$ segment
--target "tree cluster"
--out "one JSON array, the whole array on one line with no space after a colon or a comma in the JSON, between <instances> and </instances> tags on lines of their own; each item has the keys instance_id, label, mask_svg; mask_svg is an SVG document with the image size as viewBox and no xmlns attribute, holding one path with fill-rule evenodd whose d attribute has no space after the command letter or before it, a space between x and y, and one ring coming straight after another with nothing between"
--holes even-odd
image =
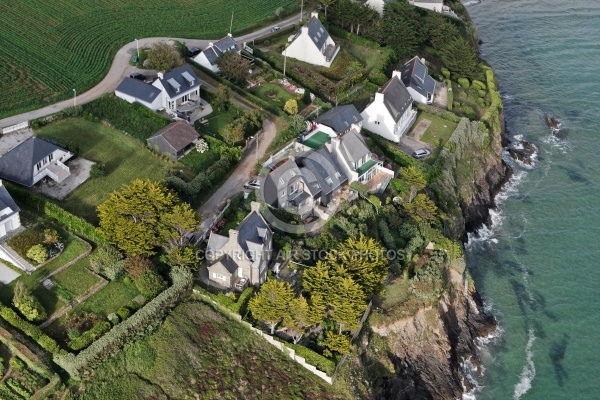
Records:
<instances>
[{"instance_id":1,"label":"tree cluster","mask_svg":"<svg viewBox=\"0 0 600 400\"><path fill-rule=\"evenodd\" d=\"M47 317L46 311L40 302L24 284L22 281L18 281L14 289L13 304L28 321L35 322L43 322Z\"/></svg>"},{"instance_id":2,"label":"tree cluster","mask_svg":"<svg viewBox=\"0 0 600 400\"><path fill-rule=\"evenodd\" d=\"M244 84L250 69L250 61L246 58L234 51L228 51L217 58L217 65L222 75L231 81L237 84Z\"/></svg>"},{"instance_id":3,"label":"tree cluster","mask_svg":"<svg viewBox=\"0 0 600 400\"><path fill-rule=\"evenodd\" d=\"M183 59L179 51L173 46L163 41L164 42L156 42L149 50L146 58L149 68L159 71L168 71L179 66L183 65Z\"/></svg>"},{"instance_id":4,"label":"tree cluster","mask_svg":"<svg viewBox=\"0 0 600 400\"><path fill-rule=\"evenodd\" d=\"M228 144L232 144L240 142L250 135L254 133L262 127L264 116L260 111L255 109L256 110L247 110L239 117L230 122L222 129L220 133L223 138Z\"/></svg>"}]
</instances>

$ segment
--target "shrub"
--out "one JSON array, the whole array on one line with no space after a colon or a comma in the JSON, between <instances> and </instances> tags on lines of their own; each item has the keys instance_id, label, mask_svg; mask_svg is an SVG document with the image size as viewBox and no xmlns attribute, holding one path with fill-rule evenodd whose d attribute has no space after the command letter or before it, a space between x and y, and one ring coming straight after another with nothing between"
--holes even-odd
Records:
<instances>
[{"instance_id":1,"label":"shrub","mask_svg":"<svg viewBox=\"0 0 600 400\"><path fill-rule=\"evenodd\" d=\"M59 352L60 348L54 339L49 337L40 330L37 326L26 321L19 316L15 311L10 308L0 304L0 317L12 326L21 331L38 343L42 348L56 355Z\"/></svg>"},{"instance_id":2,"label":"shrub","mask_svg":"<svg viewBox=\"0 0 600 400\"><path fill-rule=\"evenodd\" d=\"M136 279L134 279L134 283L136 287L144 297L148 298L146 299L152 298L159 294L164 288L163 280L157 273L152 270L148 270Z\"/></svg>"},{"instance_id":3,"label":"shrub","mask_svg":"<svg viewBox=\"0 0 600 400\"><path fill-rule=\"evenodd\" d=\"M27 251L27 257L32 260L39 264L45 262L48 258L48 252L46 248L42 244L38 244L33 246Z\"/></svg>"},{"instance_id":4,"label":"shrub","mask_svg":"<svg viewBox=\"0 0 600 400\"><path fill-rule=\"evenodd\" d=\"M470 87L469 79L467 78L458 78L458 83L462 88L467 89Z\"/></svg>"},{"instance_id":5,"label":"shrub","mask_svg":"<svg viewBox=\"0 0 600 400\"><path fill-rule=\"evenodd\" d=\"M72 350L77 351L87 347L98 338L111 329L111 324L107 321L102 321L89 330L85 332L79 336L73 339L69 342L69 346Z\"/></svg>"},{"instance_id":6,"label":"shrub","mask_svg":"<svg viewBox=\"0 0 600 400\"><path fill-rule=\"evenodd\" d=\"M473 80L471 85L479 89L484 90L486 89L486 85L482 82L478 80Z\"/></svg>"},{"instance_id":7,"label":"shrub","mask_svg":"<svg viewBox=\"0 0 600 400\"><path fill-rule=\"evenodd\" d=\"M96 163L92 165L90 172L90 176L93 178L99 178L105 176L107 172L106 169L106 165L102 163Z\"/></svg>"},{"instance_id":8,"label":"shrub","mask_svg":"<svg viewBox=\"0 0 600 400\"><path fill-rule=\"evenodd\" d=\"M25 363L18 358L16 357L12 357L9 361L9 365L15 370L19 372L23 371L26 367Z\"/></svg>"},{"instance_id":9,"label":"shrub","mask_svg":"<svg viewBox=\"0 0 600 400\"><path fill-rule=\"evenodd\" d=\"M122 307L117 310L117 314L119 318L123 321L127 319L130 316L131 312L128 308L124 307Z\"/></svg>"},{"instance_id":10,"label":"shrub","mask_svg":"<svg viewBox=\"0 0 600 400\"><path fill-rule=\"evenodd\" d=\"M486 94L485 90L481 90L481 89L477 91L477 92L479 96L479 97L483 99L484 98Z\"/></svg>"},{"instance_id":11,"label":"shrub","mask_svg":"<svg viewBox=\"0 0 600 400\"><path fill-rule=\"evenodd\" d=\"M449 80L450 78L450 71L446 68L443 67L441 70L441 72L443 76L446 80Z\"/></svg>"}]
</instances>

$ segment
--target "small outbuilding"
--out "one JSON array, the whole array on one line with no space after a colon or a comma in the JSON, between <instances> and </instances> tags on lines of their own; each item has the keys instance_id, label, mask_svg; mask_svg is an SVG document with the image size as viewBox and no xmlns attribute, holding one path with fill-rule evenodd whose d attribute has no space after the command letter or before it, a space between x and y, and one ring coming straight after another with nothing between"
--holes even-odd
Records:
<instances>
[{"instance_id":1,"label":"small outbuilding","mask_svg":"<svg viewBox=\"0 0 600 400\"><path fill-rule=\"evenodd\" d=\"M188 150L194 147L197 142L199 135L194 128L186 120L180 120L166 126L151 137L147 139L148 146L162 154L168 153L173 160L177 160L184 156Z\"/></svg>"}]
</instances>

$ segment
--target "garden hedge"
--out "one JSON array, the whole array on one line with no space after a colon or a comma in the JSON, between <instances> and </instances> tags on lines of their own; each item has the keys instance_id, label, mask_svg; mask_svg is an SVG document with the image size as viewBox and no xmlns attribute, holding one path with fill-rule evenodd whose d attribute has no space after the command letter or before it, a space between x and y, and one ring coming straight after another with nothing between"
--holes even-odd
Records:
<instances>
[{"instance_id":1,"label":"garden hedge","mask_svg":"<svg viewBox=\"0 0 600 400\"><path fill-rule=\"evenodd\" d=\"M58 354L65 351L60 349L60 347L56 341L48 336L39 328L35 325L23 319L11 308L0 304L0 317L13 327L21 331L40 345L44 349L53 354Z\"/></svg>"},{"instance_id":2,"label":"garden hedge","mask_svg":"<svg viewBox=\"0 0 600 400\"><path fill-rule=\"evenodd\" d=\"M305 358L306 362L314 366L320 370L324 372L329 376L333 376L335 371L336 365L333 361L323 356L308 348L298 344L285 343L286 346L294 349L297 355Z\"/></svg>"}]
</instances>

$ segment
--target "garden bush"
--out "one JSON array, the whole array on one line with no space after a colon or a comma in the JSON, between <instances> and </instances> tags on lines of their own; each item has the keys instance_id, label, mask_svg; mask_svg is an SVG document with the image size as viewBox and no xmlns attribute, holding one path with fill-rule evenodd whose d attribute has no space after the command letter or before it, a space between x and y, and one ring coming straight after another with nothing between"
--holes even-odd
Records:
<instances>
[{"instance_id":1,"label":"garden bush","mask_svg":"<svg viewBox=\"0 0 600 400\"><path fill-rule=\"evenodd\" d=\"M409 155L398 149L393 145L383 139L379 136L367 130L363 130L363 132L370 137L371 140L383 151L385 156L390 158L396 164L401 167L407 167L412 165L416 165L419 163Z\"/></svg>"},{"instance_id":2,"label":"garden bush","mask_svg":"<svg viewBox=\"0 0 600 400\"><path fill-rule=\"evenodd\" d=\"M447 68L443 67L442 66L441 72L444 78L444 79L449 80L450 78L450 72Z\"/></svg>"},{"instance_id":3,"label":"garden bush","mask_svg":"<svg viewBox=\"0 0 600 400\"><path fill-rule=\"evenodd\" d=\"M111 324L107 321L102 321L89 330L84 332L79 336L72 339L69 343L69 348L74 351L78 351L83 349L87 347L98 338L111 329Z\"/></svg>"},{"instance_id":4,"label":"garden bush","mask_svg":"<svg viewBox=\"0 0 600 400\"><path fill-rule=\"evenodd\" d=\"M148 299L153 298L164 289L164 285L161 277L157 273L152 270L148 270L140 276L134 280L134 284L141 294Z\"/></svg>"},{"instance_id":5,"label":"garden bush","mask_svg":"<svg viewBox=\"0 0 600 400\"><path fill-rule=\"evenodd\" d=\"M93 178L99 178L105 176L107 172L106 169L106 165L102 163L96 163L92 165L90 172L90 176Z\"/></svg>"},{"instance_id":6,"label":"garden bush","mask_svg":"<svg viewBox=\"0 0 600 400\"><path fill-rule=\"evenodd\" d=\"M122 307L117 310L117 314L119 318L123 321L127 319L130 316L131 312L128 308L124 307Z\"/></svg>"},{"instance_id":7,"label":"garden bush","mask_svg":"<svg viewBox=\"0 0 600 400\"><path fill-rule=\"evenodd\" d=\"M44 262L48 259L48 252L44 245L42 244L38 244L33 246L28 250L26 254L28 258L34 261L39 264L43 263Z\"/></svg>"},{"instance_id":8,"label":"garden bush","mask_svg":"<svg viewBox=\"0 0 600 400\"><path fill-rule=\"evenodd\" d=\"M482 82L478 80L473 80L471 85L479 89L484 90L486 89L486 85Z\"/></svg>"},{"instance_id":9,"label":"garden bush","mask_svg":"<svg viewBox=\"0 0 600 400\"><path fill-rule=\"evenodd\" d=\"M0 317L13 327L21 331L39 344L43 348L51 353L56 354L60 352L60 348L56 341L45 334L35 325L26 321L18 315L15 311L10 308L0 304Z\"/></svg>"},{"instance_id":10,"label":"garden bush","mask_svg":"<svg viewBox=\"0 0 600 400\"><path fill-rule=\"evenodd\" d=\"M468 90L470 86L469 79L467 78L458 78L458 80L457 80L459 85L466 90L467 88Z\"/></svg>"}]
</instances>

